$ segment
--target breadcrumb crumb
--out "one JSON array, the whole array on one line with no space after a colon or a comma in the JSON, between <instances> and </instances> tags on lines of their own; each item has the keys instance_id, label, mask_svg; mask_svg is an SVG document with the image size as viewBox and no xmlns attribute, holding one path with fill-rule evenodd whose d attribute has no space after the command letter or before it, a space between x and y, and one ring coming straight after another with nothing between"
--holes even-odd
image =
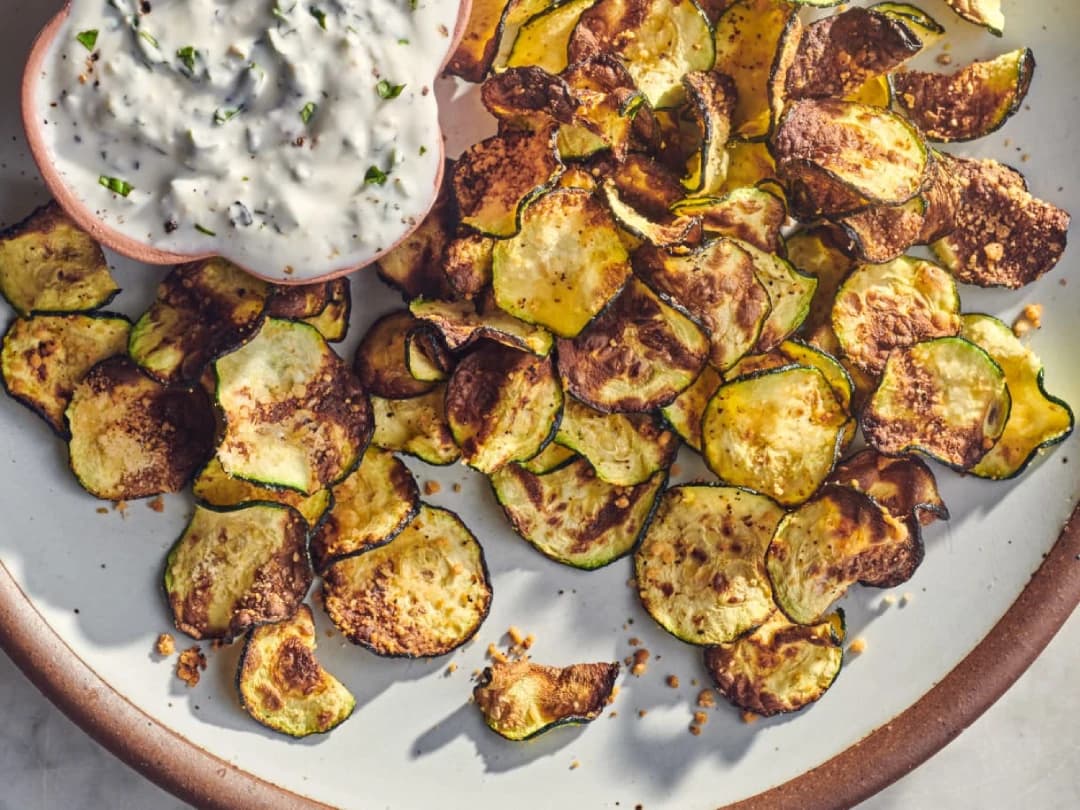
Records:
<instances>
[{"instance_id":1,"label":"breadcrumb crumb","mask_svg":"<svg viewBox=\"0 0 1080 810\"><path fill-rule=\"evenodd\" d=\"M631 637L628 641L629 645L633 647L637 647L641 645L641 640L636 637Z\"/></svg>"},{"instance_id":2,"label":"breadcrumb crumb","mask_svg":"<svg viewBox=\"0 0 1080 810\"><path fill-rule=\"evenodd\" d=\"M439 482L432 480L427 480L424 485L424 493L429 496L437 494L441 491L441 485Z\"/></svg>"},{"instance_id":3,"label":"breadcrumb crumb","mask_svg":"<svg viewBox=\"0 0 1080 810\"><path fill-rule=\"evenodd\" d=\"M1041 329L1042 325L1042 319L1044 308L1041 304L1032 304L1025 307L1013 324L1012 329L1014 333L1017 337L1022 337L1030 333L1031 331Z\"/></svg>"},{"instance_id":4,"label":"breadcrumb crumb","mask_svg":"<svg viewBox=\"0 0 1080 810\"><path fill-rule=\"evenodd\" d=\"M147 502L148 508L159 514L164 512L165 504L162 496L158 496Z\"/></svg>"},{"instance_id":5,"label":"breadcrumb crumb","mask_svg":"<svg viewBox=\"0 0 1080 810\"><path fill-rule=\"evenodd\" d=\"M631 674L639 677L647 671L647 663L650 657L650 652L646 649L642 648L635 651L633 655L628 659L630 667Z\"/></svg>"},{"instance_id":6,"label":"breadcrumb crumb","mask_svg":"<svg viewBox=\"0 0 1080 810\"><path fill-rule=\"evenodd\" d=\"M647 710L643 709L639 709L638 714L639 718L643 718L648 714Z\"/></svg>"},{"instance_id":7,"label":"breadcrumb crumb","mask_svg":"<svg viewBox=\"0 0 1080 810\"><path fill-rule=\"evenodd\" d=\"M689 732L695 736L700 736L702 730L699 725L691 724L688 728Z\"/></svg>"},{"instance_id":8,"label":"breadcrumb crumb","mask_svg":"<svg viewBox=\"0 0 1080 810\"><path fill-rule=\"evenodd\" d=\"M105 507L99 507L96 509L96 513L102 515L108 514L109 510Z\"/></svg>"},{"instance_id":9,"label":"breadcrumb crumb","mask_svg":"<svg viewBox=\"0 0 1080 810\"><path fill-rule=\"evenodd\" d=\"M752 724L756 722L760 719L759 715L753 712L748 711L744 711L741 716L742 722L745 724Z\"/></svg>"},{"instance_id":10,"label":"breadcrumb crumb","mask_svg":"<svg viewBox=\"0 0 1080 810\"><path fill-rule=\"evenodd\" d=\"M577 760L575 760L570 763L569 770L575 770L581 767L581 763Z\"/></svg>"},{"instance_id":11,"label":"breadcrumb crumb","mask_svg":"<svg viewBox=\"0 0 1080 810\"><path fill-rule=\"evenodd\" d=\"M462 487L460 483L455 482L452 486L452 491L455 493L459 493L462 491Z\"/></svg>"},{"instance_id":12,"label":"breadcrumb crumb","mask_svg":"<svg viewBox=\"0 0 1080 810\"><path fill-rule=\"evenodd\" d=\"M866 650L867 643L864 637L858 637L851 642L848 648L849 652L856 655L861 654Z\"/></svg>"},{"instance_id":13,"label":"breadcrumb crumb","mask_svg":"<svg viewBox=\"0 0 1080 810\"><path fill-rule=\"evenodd\" d=\"M895 595L891 594L886 594L882 599L882 603L887 606L891 606L896 603L897 599Z\"/></svg>"},{"instance_id":14,"label":"breadcrumb crumb","mask_svg":"<svg viewBox=\"0 0 1080 810\"><path fill-rule=\"evenodd\" d=\"M456 662L452 662L447 666L445 671L446 675L451 675L457 670L458 666Z\"/></svg>"},{"instance_id":15,"label":"breadcrumb crumb","mask_svg":"<svg viewBox=\"0 0 1080 810\"><path fill-rule=\"evenodd\" d=\"M523 645L524 637L519 629L515 626L511 625L507 630L507 634L511 641L515 645Z\"/></svg>"},{"instance_id":16,"label":"breadcrumb crumb","mask_svg":"<svg viewBox=\"0 0 1080 810\"><path fill-rule=\"evenodd\" d=\"M191 688L197 685L200 680L200 671L205 671L207 664L206 657L201 651L200 647L196 645L181 653L177 665L176 673L178 678Z\"/></svg>"},{"instance_id":17,"label":"breadcrumb crumb","mask_svg":"<svg viewBox=\"0 0 1080 810\"><path fill-rule=\"evenodd\" d=\"M618 685L614 685L607 699L607 704L612 704L615 700L620 691L620 687Z\"/></svg>"},{"instance_id":18,"label":"breadcrumb crumb","mask_svg":"<svg viewBox=\"0 0 1080 810\"><path fill-rule=\"evenodd\" d=\"M901 598L901 606L905 606L911 602L914 598L914 595L910 592L905 592Z\"/></svg>"},{"instance_id":19,"label":"breadcrumb crumb","mask_svg":"<svg viewBox=\"0 0 1080 810\"><path fill-rule=\"evenodd\" d=\"M705 708L714 708L716 705L716 698L714 693L711 689L705 688L699 693L696 702L698 707Z\"/></svg>"},{"instance_id":20,"label":"breadcrumb crumb","mask_svg":"<svg viewBox=\"0 0 1080 810\"><path fill-rule=\"evenodd\" d=\"M705 712L699 711L694 713L693 718L695 724L699 726L704 726L708 721L708 716Z\"/></svg>"},{"instance_id":21,"label":"breadcrumb crumb","mask_svg":"<svg viewBox=\"0 0 1080 810\"><path fill-rule=\"evenodd\" d=\"M126 517L126 514L128 509L128 505L126 501L121 500L113 502L113 509L121 514L122 517Z\"/></svg>"},{"instance_id":22,"label":"breadcrumb crumb","mask_svg":"<svg viewBox=\"0 0 1080 810\"><path fill-rule=\"evenodd\" d=\"M489 643L487 650L487 654L490 659L499 663L507 663L509 660L504 653L497 648L494 643Z\"/></svg>"},{"instance_id":23,"label":"breadcrumb crumb","mask_svg":"<svg viewBox=\"0 0 1080 810\"><path fill-rule=\"evenodd\" d=\"M679 687L679 679L676 675L672 674L667 676L665 682L667 686L674 689Z\"/></svg>"},{"instance_id":24,"label":"breadcrumb crumb","mask_svg":"<svg viewBox=\"0 0 1080 810\"><path fill-rule=\"evenodd\" d=\"M171 656L175 651L175 639L171 634L163 633L159 635L155 644L155 650L158 655L165 656Z\"/></svg>"}]
</instances>

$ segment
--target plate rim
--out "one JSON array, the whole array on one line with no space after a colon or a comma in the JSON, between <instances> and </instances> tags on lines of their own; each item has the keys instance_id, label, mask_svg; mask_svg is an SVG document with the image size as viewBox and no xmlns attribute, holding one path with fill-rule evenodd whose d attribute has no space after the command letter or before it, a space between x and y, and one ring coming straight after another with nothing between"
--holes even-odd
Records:
<instances>
[{"instance_id":1,"label":"plate rim","mask_svg":"<svg viewBox=\"0 0 1080 810\"><path fill-rule=\"evenodd\" d=\"M1080 506L1077 502L1058 539L1016 600L988 633L942 680L896 717L820 765L784 783L727 806L726 810L802 810L856 805L898 780L942 749L997 701L1034 661L1080 604ZM294 793L247 772L188 740L134 705L83 661L47 622L0 559L0 646L34 685L73 722L114 755L164 789L195 806L226 810L243 806L257 806L271 810L325 810L331 806Z\"/></svg>"}]
</instances>

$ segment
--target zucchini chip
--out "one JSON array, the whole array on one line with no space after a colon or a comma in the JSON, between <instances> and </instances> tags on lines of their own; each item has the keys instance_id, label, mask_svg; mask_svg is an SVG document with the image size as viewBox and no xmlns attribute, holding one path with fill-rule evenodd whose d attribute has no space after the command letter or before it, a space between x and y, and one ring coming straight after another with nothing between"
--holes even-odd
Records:
<instances>
[{"instance_id":1,"label":"zucchini chip","mask_svg":"<svg viewBox=\"0 0 1080 810\"><path fill-rule=\"evenodd\" d=\"M606 414L598 412L572 398L565 401L563 414L555 442L564 446L587 458L601 480L619 486L632 486L645 482L658 471L668 469L673 461L679 445L676 435L661 428L653 416L642 414Z\"/></svg>"},{"instance_id":2,"label":"zucchini chip","mask_svg":"<svg viewBox=\"0 0 1080 810\"><path fill-rule=\"evenodd\" d=\"M709 332L709 360L719 371L726 371L757 344L772 307L769 294L755 271L755 262L750 253L733 240L721 238L709 242L694 252L676 255L648 246L641 247L634 255L634 267L639 277L658 292L669 303L687 313Z\"/></svg>"},{"instance_id":3,"label":"zucchini chip","mask_svg":"<svg viewBox=\"0 0 1080 810\"><path fill-rule=\"evenodd\" d=\"M979 477L1001 480L1017 477L1043 449L1064 441L1074 429L1074 414L1065 402L1049 394L1044 387L1044 369L1041 361L1032 350L1023 344L1006 324L995 318L984 315L964 315L961 335L986 351L1003 370L1012 400L1012 407L1003 434L991 450L970 471Z\"/></svg>"},{"instance_id":4,"label":"zucchini chip","mask_svg":"<svg viewBox=\"0 0 1080 810\"><path fill-rule=\"evenodd\" d=\"M432 465L445 466L453 463L459 459L461 454L448 424L445 411L446 386L440 383L429 393L408 399L392 400L375 396L371 398L375 426L372 443L378 447L388 450L406 453Z\"/></svg>"},{"instance_id":5,"label":"zucchini chip","mask_svg":"<svg viewBox=\"0 0 1080 810\"><path fill-rule=\"evenodd\" d=\"M215 426L213 411L205 392L197 387L191 390L166 387L146 375L126 357L114 357L97 364L74 389L65 415L70 433L69 446L71 467L80 484L95 497L115 501L130 500L180 491L212 453Z\"/></svg>"},{"instance_id":6,"label":"zucchini chip","mask_svg":"<svg viewBox=\"0 0 1080 810\"><path fill-rule=\"evenodd\" d=\"M376 396L395 399L409 398L429 392L434 384L417 379L411 372L407 360L407 339L409 334L422 323L406 310L396 310L378 319L369 329L359 344L354 360L353 367L361 383L367 391Z\"/></svg>"},{"instance_id":7,"label":"zucchini chip","mask_svg":"<svg viewBox=\"0 0 1080 810\"><path fill-rule=\"evenodd\" d=\"M935 150L925 189L919 197L925 201L924 219L921 232L916 243L920 245L930 245L948 235L955 229L960 201L961 185L958 178L949 170L948 157Z\"/></svg>"},{"instance_id":8,"label":"zucchini chip","mask_svg":"<svg viewBox=\"0 0 1080 810\"><path fill-rule=\"evenodd\" d=\"M702 197L683 200L672 205L672 213L683 216L698 217L706 234L710 236L725 236L747 242L765 252L778 253L782 249L781 231L787 220L787 213L784 201L771 192L755 187L737 188L722 197Z\"/></svg>"},{"instance_id":9,"label":"zucchini chip","mask_svg":"<svg viewBox=\"0 0 1080 810\"><path fill-rule=\"evenodd\" d=\"M476 83L482 82L487 75L496 56L507 13L512 3L507 0L473 0L470 6L468 19L461 39L448 61L445 70L446 74L456 76L469 82Z\"/></svg>"},{"instance_id":10,"label":"zucchini chip","mask_svg":"<svg viewBox=\"0 0 1080 810\"><path fill-rule=\"evenodd\" d=\"M871 10L884 14L900 21L921 40L923 51L937 43L945 33L945 28L922 9L912 4L893 2L881 2L872 6Z\"/></svg>"},{"instance_id":11,"label":"zucchini chip","mask_svg":"<svg viewBox=\"0 0 1080 810\"><path fill-rule=\"evenodd\" d=\"M446 418L465 462L484 473L492 473L513 461L525 460L537 454L556 434L563 407L563 393L550 358L543 358L487 341L458 363L446 390Z\"/></svg>"},{"instance_id":12,"label":"zucchini chip","mask_svg":"<svg viewBox=\"0 0 1080 810\"><path fill-rule=\"evenodd\" d=\"M739 244L748 253L753 261L756 276L768 294L771 307L759 334L756 351L761 352L770 351L798 330L807 317L818 283L815 277L803 274L785 259L775 254L764 252L748 243Z\"/></svg>"},{"instance_id":13,"label":"zucchini chip","mask_svg":"<svg viewBox=\"0 0 1080 810\"><path fill-rule=\"evenodd\" d=\"M585 191L562 189L548 193L525 209L520 232L514 237L496 243L493 254L493 288L497 306L516 318L545 327L560 337L573 338L602 310L624 285L630 274L628 255L610 213L600 201Z\"/></svg>"},{"instance_id":14,"label":"zucchini chip","mask_svg":"<svg viewBox=\"0 0 1080 810\"><path fill-rule=\"evenodd\" d=\"M706 464L726 483L756 489L786 506L794 506L810 498L833 469L843 438L848 417L823 373L816 368L800 367L784 367L735 380L720 387L707 406L703 419L703 445Z\"/></svg>"},{"instance_id":15,"label":"zucchini chip","mask_svg":"<svg viewBox=\"0 0 1080 810\"><path fill-rule=\"evenodd\" d=\"M911 247L920 242L926 226L928 203L926 198L920 195L899 206L872 206L857 213L838 219L836 223L844 229L851 240L856 257L865 262L883 264L899 258Z\"/></svg>"},{"instance_id":16,"label":"zucchini chip","mask_svg":"<svg viewBox=\"0 0 1080 810\"><path fill-rule=\"evenodd\" d=\"M456 216L452 183L458 168L448 160L444 167L443 181L432 208L420 225L392 249L378 260L376 267L379 277L409 300L421 296L434 299L454 299L454 290L444 268L444 255L455 232Z\"/></svg>"},{"instance_id":17,"label":"zucchini chip","mask_svg":"<svg viewBox=\"0 0 1080 810\"><path fill-rule=\"evenodd\" d=\"M358 463L370 439L373 427L371 406L360 382L314 328L299 322L268 318L257 336L244 347L216 361L216 399L226 425L217 455L228 474L261 484L297 490L309 495L346 477Z\"/></svg>"},{"instance_id":18,"label":"zucchini chip","mask_svg":"<svg viewBox=\"0 0 1080 810\"><path fill-rule=\"evenodd\" d=\"M325 306L317 314L300 319L318 330L328 343L336 343L344 340L348 332L351 314L351 286L348 278L340 278L327 282L329 290L329 298Z\"/></svg>"},{"instance_id":19,"label":"zucchini chip","mask_svg":"<svg viewBox=\"0 0 1080 810\"><path fill-rule=\"evenodd\" d=\"M269 286L265 302L265 314L270 317L298 320L313 317L322 311L330 301L330 290L332 282L319 282L310 284L287 285L277 284Z\"/></svg>"},{"instance_id":20,"label":"zucchini chip","mask_svg":"<svg viewBox=\"0 0 1080 810\"><path fill-rule=\"evenodd\" d=\"M690 158L683 184L687 191L698 196L707 196L717 193L725 181L730 157L726 148L731 134L732 115L736 101L736 91L734 81L726 76L711 72L691 72L683 76L682 81L686 94L689 111L700 133L700 147Z\"/></svg>"},{"instance_id":21,"label":"zucchini chip","mask_svg":"<svg viewBox=\"0 0 1080 810\"><path fill-rule=\"evenodd\" d=\"M653 519L635 555L635 579L643 606L658 624L679 639L692 644L709 645L729 642L763 623L775 609L764 559L771 539L784 514L784 509L770 499L739 488L691 484L666 490Z\"/></svg>"},{"instance_id":22,"label":"zucchini chip","mask_svg":"<svg viewBox=\"0 0 1080 810\"><path fill-rule=\"evenodd\" d=\"M506 346L545 357L549 354L554 342L552 335L543 327L522 321L503 311L484 295L480 300L448 302L417 299L410 303L410 310L415 317L436 327L451 351L461 351L484 339L491 340Z\"/></svg>"},{"instance_id":23,"label":"zucchini chip","mask_svg":"<svg viewBox=\"0 0 1080 810\"><path fill-rule=\"evenodd\" d=\"M486 80L481 87L481 99L484 106L499 123L500 130L513 129L532 131L543 128L551 123L572 124L577 120L580 102L565 79L536 66L523 66L506 69Z\"/></svg>"},{"instance_id":24,"label":"zucchini chip","mask_svg":"<svg viewBox=\"0 0 1080 810\"><path fill-rule=\"evenodd\" d=\"M839 612L812 626L793 624L777 610L771 618L752 633L731 643L708 648L704 655L704 662L718 690L729 702L742 709L766 717L799 710L819 699L833 683L842 666L844 633L843 614Z\"/></svg>"},{"instance_id":25,"label":"zucchini chip","mask_svg":"<svg viewBox=\"0 0 1080 810\"><path fill-rule=\"evenodd\" d=\"M116 315L40 315L13 320L4 336L0 362L0 378L7 393L42 417L56 433L63 437L69 435L64 416L75 387L95 365L108 358L125 353L131 324L126 318Z\"/></svg>"},{"instance_id":26,"label":"zucchini chip","mask_svg":"<svg viewBox=\"0 0 1080 810\"><path fill-rule=\"evenodd\" d=\"M777 352L793 363L817 369L825 376L842 408L849 414L854 413L855 385L849 372L834 356L819 348L797 340L786 340L778 347ZM845 428L843 444L846 449L854 439L858 426L856 420L852 417Z\"/></svg>"},{"instance_id":27,"label":"zucchini chip","mask_svg":"<svg viewBox=\"0 0 1080 810\"><path fill-rule=\"evenodd\" d=\"M255 335L263 322L266 303L272 288L224 259L217 258L176 267L159 285L156 300L135 324L130 337L129 352L133 360L154 378L164 383L191 384L198 379L209 362L245 343Z\"/></svg>"},{"instance_id":28,"label":"zucchini chip","mask_svg":"<svg viewBox=\"0 0 1080 810\"><path fill-rule=\"evenodd\" d=\"M909 580L922 561L923 547L918 534L912 531L906 519L896 518L863 493L844 487L826 486L814 498L786 516L779 524L766 553L765 562L777 604L789 619L799 624L812 625L821 621L831 605L845 594L851 585L858 583L874 587L893 587Z\"/></svg>"},{"instance_id":29,"label":"zucchini chip","mask_svg":"<svg viewBox=\"0 0 1080 810\"><path fill-rule=\"evenodd\" d=\"M198 500L207 505L215 507L231 507L260 502L278 503L291 507L301 514L311 528L318 527L332 504L331 490L327 487L307 496L294 491L261 486L228 475L221 466L221 462L215 457L199 472L193 483L193 493Z\"/></svg>"},{"instance_id":30,"label":"zucchini chip","mask_svg":"<svg viewBox=\"0 0 1080 810\"><path fill-rule=\"evenodd\" d=\"M420 326L412 329L407 333L405 346L407 370L417 380L430 383L439 383L447 381L456 363L456 359L449 349L441 332L433 326Z\"/></svg>"},{"instance_id":31,"label":"zucchini chip","mask_svg":"<svg viewBox=\"0 0 1080 810\"><path fill-rule=\"evenodd\" d=\"M618 663L601 663L579 664L559 668L537 664L527 660L497 662L483 671L473 692L473 698L489 728L504 738L514 741L528 740L559 726L585 724L600 716L609 702L620 667Z\"/></svg>"},{"instance_id":32,"label":"zucchini chip","mask_svg":"<svg viewBox=\"0 0 1080 810\"><path fill-rule=\"evenodd\" d=\"M709 349L708 340L694 322L663 302L644 284L632 279L619 297L576 340L558 340L558 366L566 391L601 412L649 412L668 404L692 383L705 366Z\"/></svg>"},{"instance_id":33,"label":"zucchini chip","mask_svg":"<svg viewBox=\"0 0 1080 810\"><path fill-rule=\"evenodd\" d=\"M445 655L468 641L478 630L489 610L492 594L482 548L458 516L447 510L423 504L417 516L388 544L333 564L324 574L324 605L331 620L351 642L366 647L379 656L419 658Z\"/></svg>"},{"instance_id":34,"label":"zucchini chip","mask_svg":"<svg viewBox=\"0 0 1080 810\"><path fill-rule=\"evenodd\" d=\"M168 554L164 574L164 589L178 629L196 639L220 639L229 641L255 626L284 620L294 615L311 584L313 577L306 549L308 525L298 512L282 504L256 503L228 509L213 509L197 505L189 523Z\"/></svg>"},{"instance_id":35,"label":"zucchini chip","mask_svg":"<svg viewBox=\"0 0 1080 810\"><path fill-rule=\"evenodd\" d=\"M902 257L887 264L862 265L856 268L843 283L836 295L832 315L833 330L846 357L870 375L880 375L891 352L928 339L953 336L960 332L960 299L955 282L948 273L936 264L912 257Z\"/></svg>"},{"instance_id":36,"label":"zucchini chip","mask_svg":"<svg viewBox=\"0 0 1080 810\"><path fill-rule=\"evenodd\" d=\"M584 570L592 570L605 566L630 553L648 524L667 477L666 471L658 471L643 483L633 487L620 487L601 480L586 459L579 459L538 476L515 464L509 465L490 477L494 492L514 530L540 552L554 561Z\"/></svg>"},{"instance_id":37,"label":"zucchini chip","mask_svg":"<svg viewBox=\"0 0 1080 810\"><path fill-rule=\"evenodd\" d=\"M1004 371L985 350L962 338L948 336L894 351L889 357L879 386L863 412L861 422L867 442L882 453L893 456L914 451L922 453L958 470L969 470L979 462L1002 436L1009 418L1011 398Z\"/></svg>"},{"instance_id":38,"label":"zucchini chip","mask_svg":"<svg viewBox=\"0 0 1080 810\"><path fill-rule=\"evenodd\" d=\"M92 310L106 305L120 290L111 274L100 245L70 219L54 201L32 212L25 220L0 233L0 293L18 314L25 317L37 312L79 312Z\"/></svg>"},{"instance_id":39,"label":"zucchini chip","mask_svg":"<svg viewBox=\"0 0 1080 810\"><path fill-rule=\"evenodd\" d=\"M1032 196L1019 173L991 159L948 158L945 170L952 174L958 185L959 198L955 213L955 230L932 245L935 256L962 282L987 287L1020 288L1037 280L1056 266L1066 247L1070 215L1059 208Z\"/></svg>"},{"instance_id":40,"label":"zucchini chip","mask_svg":"<svg viewBox=\"0 0 1080 810\"><path fill-rule=\"evenodd\" d=\"M793 35L801 31L797 7L783 0L740 0L728 6L716 22L714 39L716 51L714 70L733 79L737 90L737 100L732 118L733 130L738 137L749 139L762 138L769 133L771 123L770 90L783 43L798 39Z\"/></svg>"},{"instance_id":41,"label":"zucchini chip","mask_svg":"<svg viewBox=\"0 0 1080 810\"><path fill-rule=\"evenodd\" d=\"M631 144L635 120L646 101L625 66L610 54L602 53L587 60L568 67L562 75L580 102L577 126L563 127L559 134L559 150L564 158L572 156L586 157L604 148L609 148L616 160L623 160Z\"/></svg>"},{"instance_id":42,"label":"zucchini chip","mask_svg":"<svg viewBox=\"0 0 1080 810\"><path fill-rule=\"evenodd\" d=\"M987 61L977 61L951 75L914 71L899 72L890 77L898 107L930 140L944 142L973 140L989 134L1000 128L1021 106L1030 86L1035 70L1035 59L1031 49L1019 49Z\"/></svg>"},{"instance_id":43,"label":"zucchini chip","mask_svg":"<svg viewBox=\"0 0 1080 810\"><path fill-rule=\"evenodd\" d=\"M800 272L814 277L818 283L807 315L801 328L803 334L811 334L823 326L831 326L831 314L836 293L841 283L857 264L851 257L852 249L850 239L838 228L829 224L819 224L796 232L787 238L785 246L788 259Z\"/></svg>"},{"instance_id":44,"label":"zucchini chip","mask_svg":"<svg viewBox=\"0 0 1080 810\"><path fill-rule=\"evenodd\" d=\"M445 274L456 297L471 299L491 284L494 239L462 227L446 247L443 259Z\"/></svg>"},{"instance_id":45,"label":"zucchini chip","mask_svg":"<svg viewBox=\"0 0 1080 810\"><path fill-rule=\"evenodd\" d=\"M673 402L662 408L661 412L665 419L688 446L701 453L702 448L702 420L708 402L723 382L722 375L711 366L706 366L695 382L681 393Z\"/></svg>"},{"instance_id":46,"label":"zucchini chip","mask_svg":"<svg viewBox=\"0 0 1080 810\"><path fill-rule=\"evenodd\" d=\"M496 237L508 237L518 233L522 225L522 213L528 204L556 181L563 169L555 144L557 127L551 125L535 133L518 131L509 131L490 137L471 146L455 164L452 177L452 187L462 222L485 235Z\"/></svg>"},{"instance_id":47,"label":"zucchini chip","mask_svg":"<svg viewBox=\"0 0 1080 810\"><path fill-rule=\"evenodd\" d=\"M553 5L531 18L520 27L507 61L507 67L534 65L554 74L561 73L568 65L568 43L582 13L594 4L597 0L569 0Z\"/></svg>"},{"instance_id":48,"label":"zucchini chip","mask_svg":"<svg viewBox=\"0 0 1080 810\"><path fill-rule=\"evenodd\" d=\"M845 98L859 90L869 81L895 70L922 49L922 40L900 20L875 10L855 7L813 22L807 26L786 80L786 92L790 100L806 98Z\"/></svg>"},{"instance_id":49,"label":"zucchini chip","mask_svg":"<svg viewBox=\"0 0 1080 810\"><path fill-rule=\"evenodd\" d=\"M599 0L581 15L569 40L567 53L571 63L582 61L601 52L611 53L623 63L653 108L677 107L686 98L681 78L691 71L706 71L713 67L714 53L708 20L694 0Z\"/></svg>"},{"instance_id":50,"label":"zucchini chip","mask_svg":"<svg viewBox=\"0 0 1080 810\"><path fill-rule=\"evenodd\" d=\"M992 34L996 36L1002 36L1005 23L1004 15L1001 9L1001 0L946 0L947 4L957 15L970 22L984 27Z\"/></svg>"},{"instance_id":51,"label":"zucchini chip","mask_svg":"<svg viewBox=\"0 0 1080 810\"><path fill-rule=\"evenodd\" d=\"M773 151L781 177L790 187L793 204L804 218L810 219L818 215L835 216L854 212L871 204L898 205L908 201L922 190L929 160L929 150L914 126L896 114L880 108L836 99L805 99L791 102L772 140Z\"/></svg>"},{"instance_id":52,"label":"zucchini chip","mask_svg":"<svg viewBox=\"0 0 1080 810\"><path fill-rule=\"evenodd\" d=\"M253 629L246 639L238 666L237 683L241 705L253 719L272 730L297 738L330 731L350 717L355 707L355 699L343 684L322 668L315 656L317 635L310 608L301 604L295 615L286 621Z\"/></svg>"},{"instance_id":53,"label":"zucchini chip","mask_svg":"<svg viewBox=\"0 0 1080 810\"><path fill-rule=\"evenodd\" d=\"M418 513L420 500L418 486L407 466L391 453L377 448L369 448L357 469L346 479L333 487L333 505L324 521L311 537L310 550L316 570L323 570L330 564L345 557L375 548L392 540Z\"/></svg>"},{"instance_id":54,"label":"zucchini chip","mask_svg":"<svg viewBox=\"0 0 1080 810\"><path fill-rule=\"evenodd\" d=\"M867 495L899 520L912 521L915 528L929 525L938 519L949 520L950 514L938 491L935 476L926 463L915 456L888 457L869 447L839 464L827 483L852 489Z\"/></svg>"},{"instance_id":55,"label":"zucchini chip","mask_svg":"<svg viewBox=\"0 0 1080 810\"><path fill-rule=\"evenodd\" d=\"M577 453L570 449L552 441L543 450L530 460L516 463L525 470L536 475L542 475L562 466L572 460L578 458Z\"/></svg>"},{"instance_id":56,"label":"zucchini chip","mask_svg":"<svg viewBox=\"0 0 1080 810\"><path fill-rule=\"evenodd\" d=\"M603 196L607 206L621 230L630 236L622 240L630 247L638 247L642 242L661 247L674 247L700 242L703 234L700 220L695 217L663 215L658 222L645 216L623 201L616 184L611 179L605 179L601 187Z\"/></svg>"}]
</instances>

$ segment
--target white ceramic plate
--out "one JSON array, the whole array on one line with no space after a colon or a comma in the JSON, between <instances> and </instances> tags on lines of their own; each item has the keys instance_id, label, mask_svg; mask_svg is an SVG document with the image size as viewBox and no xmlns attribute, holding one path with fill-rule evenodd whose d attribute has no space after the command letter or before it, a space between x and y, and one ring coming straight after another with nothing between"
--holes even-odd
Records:
<instances>
[{"instance_id":1,"label":"white ceramic plate","mask_svg":"<svg viewBox=\"0 0 1080 810\"><path fill-rule=\"evenodd\" d=\"M153 721L247 773L305 797L344 807L414 808L470 803L483 808L512 796L516 807L706 807L740 800L792 779L840 753L902 713L946 676L1005 615L1057 538L1080 488L1080 440L1074 437L1016 482L995 484L938 472L953 519L926 532L927 559L913 581L894 592L911 596L889 607L880 591L857 589L844 601L850 636L866 638L866 654L850 657L837 683L821 702L794 716L746 724L725 704L712 712L700 738L688 733L695 697L707 680L697 651L670 638L647 618L627 584L632 568L626 560L594 573L580 573L545 560L509 531L483 479L460 466L440 470L409 460L419 480L443 485L430 501L459 511L484 545L496 592L491 613L473 644L443 660L383 661L333 635L320 637L319 657L359 698L355 716L328 736L294 743L258 727L240 709L232 686L238 648L209 651L210 666L198 688L186 689L151 651L157 634L172 629L158 584L163 558L191 511L188 496L168 497L163 514L134 502L123 516L82 493L67 469L65 448L34 415L4 396L0 409L0 560L45 623L99 678ZM1027 8L1008 2L1009 34L1000 41L955 18L939 0L927 0L923 6L948 27L956 61L1029 45L1040 63L1025 111L999 132L958 152L1002 159L1024 170L1035 194L1080 213L1080 166L1074 147L1080 124L1075 88L1080 62L1073 35L1080 29L1080 5L1061 0ZM535 634L534 658L549 663L622 659L633 651L627 640L637 636L654 655L644 678L622 677L613 715L584 728L561 730L524 745L508 744L488 731L467 699L489 642L499 643L510 624ZM0 42L0 152L0 220L14 223L45 198L24 145L16 112L20 66L34 34L56 8L28 0L8 0ZM962 289L965 309L1012 318L1027 302L1045 305L1045 328L1031 339L1046 364L1048 389L1080 406L1080 376L1075 347L1080 294L1073 250L1050 276L1017 294ZM354 278L354 322L345 357L374 317L401 301L367 272ZM485 127L475 97L457 98L444 86L444 116L452 155ZM110 308L137 315L150 301L161 272L117 260L114 267L125 291ZM677 690L664 685L669 673L680 678ZM683 467L694 474L698 468L684 454ZM880 763L862 763L872 774Z\"/></svg>"}]
</instances>

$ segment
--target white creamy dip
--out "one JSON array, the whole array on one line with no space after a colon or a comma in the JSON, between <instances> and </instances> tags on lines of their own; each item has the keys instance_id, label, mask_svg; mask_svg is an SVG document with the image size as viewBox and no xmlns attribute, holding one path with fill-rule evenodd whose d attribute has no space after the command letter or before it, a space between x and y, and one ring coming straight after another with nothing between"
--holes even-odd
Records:
<instances>
[{"instance_id":1,"label":"white creamy dip","mask_svg":"<svg viewBox=\"0 0 1080 810\"><path fill-rule=\"evenodd\" d=\"M69 16L53 43L37 90L46 146L67 187L109 227L157 249L184 254L217 253L265 276L298 280L366 263L412 228L431 205L442 152L433 82L450 46L459 6L453 0L72 0Z\"/></svg>"}]
</instances>

